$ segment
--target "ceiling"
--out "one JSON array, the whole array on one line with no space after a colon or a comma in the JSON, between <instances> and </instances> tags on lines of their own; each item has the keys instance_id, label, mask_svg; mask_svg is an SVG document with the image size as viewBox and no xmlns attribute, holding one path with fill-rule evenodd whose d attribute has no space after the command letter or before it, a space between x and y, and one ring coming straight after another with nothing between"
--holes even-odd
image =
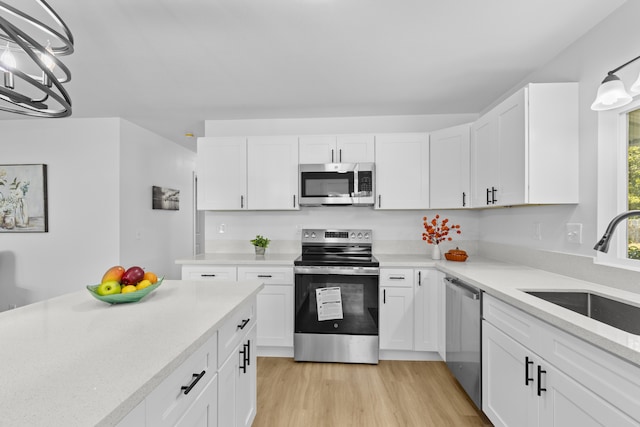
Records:
<instances>
[{"instance_id":1,"label":"ceiling","mask_svg":"<svg viewBox=\"0 0 640 427\"><path fill-rule=\"evenodd\" d=\"M626 0L304 0L48 0L70 28L75 39L75 54L62 59L72 71L72 81L67 84L73 103L73 117L122 117L193 150L196 141L183 135L188 132L203 136L204 120L224 119L325 117L452 113L477 113L552 58L621 5ZM19 118L2 112L0 119Z\"/></svg>"}]
</instances>

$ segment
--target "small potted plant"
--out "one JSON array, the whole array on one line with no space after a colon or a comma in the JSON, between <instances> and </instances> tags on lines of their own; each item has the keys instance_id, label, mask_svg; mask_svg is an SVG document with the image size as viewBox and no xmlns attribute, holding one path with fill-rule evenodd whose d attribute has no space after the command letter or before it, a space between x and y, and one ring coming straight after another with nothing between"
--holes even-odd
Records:
<instances>
[{"instance_id":1,"label":"small potted plant","mask_svg":"<svg viewBox=\"0 0 640 427\"><path fill-rule=\"evenodd\" d=\"M263 255L265 254L265 250L268 246L271 240L267 238L260 235L257 235L254 239L249 242L253 245L254 245L255 249L255 254L258 255Z\"/></svg>"}]
</instances>

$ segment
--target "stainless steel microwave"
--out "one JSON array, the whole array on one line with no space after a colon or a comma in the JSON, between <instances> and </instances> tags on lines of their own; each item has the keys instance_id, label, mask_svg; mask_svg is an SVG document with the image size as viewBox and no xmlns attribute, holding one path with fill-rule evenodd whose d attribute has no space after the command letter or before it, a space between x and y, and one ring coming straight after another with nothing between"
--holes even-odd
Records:
<instances>
[{"instance_id":1,"label":"stainless steel microwave","mask_svg":"<svg viewBox=\"0 0 640 427\"><path fill-rule=\"evenodd\" d=\"M375 180L373 163L330 163L326 164L301 164L299 168L300 173L299 206L345 205L362 206L372 206L375 202L375 191L374 186Z\"/></svg>"}]
</instances>

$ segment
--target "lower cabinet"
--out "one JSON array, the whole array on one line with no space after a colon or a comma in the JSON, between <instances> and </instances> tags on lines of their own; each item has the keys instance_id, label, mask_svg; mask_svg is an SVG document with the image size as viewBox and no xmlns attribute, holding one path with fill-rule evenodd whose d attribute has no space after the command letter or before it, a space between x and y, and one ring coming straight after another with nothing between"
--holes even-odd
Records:
<instances>
[{"instance_id":1,"label":"lower cabinet","mask_svg":"<svg viewBox=\"0 0 640 427\"><path fill-rule=\"evenodd\" d=\"M414 284L413 269L389 269L380 269L379 324L380 350L413 350L414 314Z\"/></svg>"},{"instance_id":2,"label":"lower cabinet","mask_svg":"<svg viewBox=\"0 0 640 427\"><path fill-rule=\"evenodd\" d=\"M495 426L620 426L640 426L638 400L640 370L589 344L568 335L506 304L485 295L485 319L483 323L483 410ZM568 362L567 367L561 367L564 359Z\"/></svg>"},{"instance_id":3,"label":"lower cabinet","mask_svg":"<svg viewBox=\"0 0 640 427\"><path fill-rule=\"evenodd\" d=\"M437 351L439 347L438 339L439 337L439 318L438 299L439 295L438 286L438 272L434 269L416 269L414 275L415 290L414 295L415 326L414 329L414 349L418 351Z\"/></svg>"},{"instance_id":4,"label":"lower cabinet","mask_svg":"<svg viewBox=\"0 0 640 427\"><path fill-rule=\"evenodd\" d=\"M234 427L250 426L255 418L257 405L256 378L256 344L257 330L255 324L232 352L230 356L221 366L219 370L218 397L218 426Z\"/></svg>"}]
</instances>

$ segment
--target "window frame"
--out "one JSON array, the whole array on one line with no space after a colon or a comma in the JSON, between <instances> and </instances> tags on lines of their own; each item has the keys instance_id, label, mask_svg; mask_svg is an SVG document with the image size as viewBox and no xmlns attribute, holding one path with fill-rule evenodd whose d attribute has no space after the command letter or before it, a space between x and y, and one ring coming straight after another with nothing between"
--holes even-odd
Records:
<instances>
[{"instance_id":1,"label":"window frame","mask_svg":"<svg viewBox=\"0 0 640 427\"><path fill-rule=\"evenodd\" d=\"M604 233L610 221L617 215L628 210L628 135L627 114L632 111L640 109L640 99L636 99L630 103L617 109L598 113L598 142L597 161L598 165L597 212L597 237L598 241ZM640 260L627 259L627 242L626 221L622 222L615 228L608 253L596 252L595 263L636 271L640 271Z\"/></svg>"}]
</instances>

